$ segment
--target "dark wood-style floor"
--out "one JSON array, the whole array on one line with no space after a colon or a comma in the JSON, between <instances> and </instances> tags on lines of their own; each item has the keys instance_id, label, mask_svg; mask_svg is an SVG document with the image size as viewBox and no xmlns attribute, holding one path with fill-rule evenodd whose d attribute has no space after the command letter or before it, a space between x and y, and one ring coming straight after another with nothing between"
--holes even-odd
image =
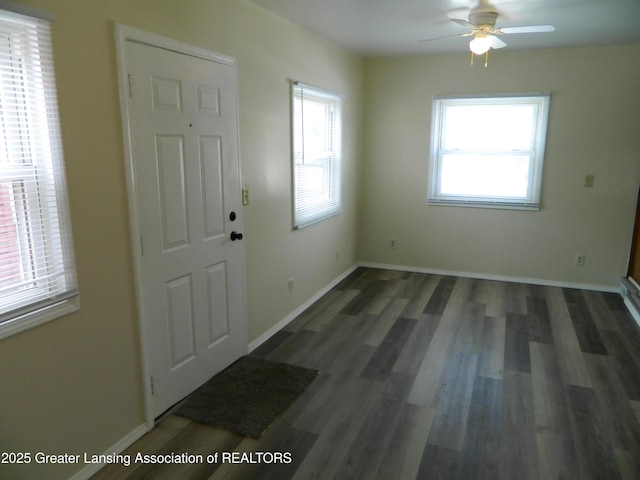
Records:
<instances>
[{"instance_id":1,"label":"dark wood-style floor","mask_svg":"<svg viewBox=\"0 0 640 480\"><path fill-rule=\"evenodd\" d=\"M360 268L252 354L276 361L318 369L321 373L301 398L256 441L170 415L127 451L131 453L184 453L208 455L217 452L289 452L293 462L274 464L256 463L232 464L107 466L93 478L104 479L345 479L547 480L640 479L640 331L617 294L394 271Z\"/></svg>"}]
</instances>

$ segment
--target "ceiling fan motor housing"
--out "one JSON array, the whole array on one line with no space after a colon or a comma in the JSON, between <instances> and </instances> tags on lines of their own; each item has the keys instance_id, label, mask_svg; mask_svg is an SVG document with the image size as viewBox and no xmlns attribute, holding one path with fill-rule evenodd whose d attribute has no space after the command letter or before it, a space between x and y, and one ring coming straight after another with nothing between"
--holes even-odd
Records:
<instances>
[{"instance_id":1,"label":"ceiling fan motor housing","mask_svg":"<svg viewBox=\"0 0 640 480\"><path fill-rule=\"evenodd\" d=\"M498 13L494 11L489 11L475 10L469 13L469 22L475 26L481 28L493 28L495 25L498 17Z\"/></svg>"}]
</instances>

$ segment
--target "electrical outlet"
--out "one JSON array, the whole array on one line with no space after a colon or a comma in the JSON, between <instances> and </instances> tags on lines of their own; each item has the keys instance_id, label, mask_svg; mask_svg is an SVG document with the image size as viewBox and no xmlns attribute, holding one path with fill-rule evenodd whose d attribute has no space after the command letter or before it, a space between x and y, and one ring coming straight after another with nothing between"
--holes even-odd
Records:
<instances>
[{"instance_id":1,"label":"electrical outlet","mask_svg":"<svg viewBox=\"0 0 640 480\"><path fill-rule=\"evenodd\" d=\"M585 254L576 254L575 259L575 265L578 266L584 266L585 264Z\"/></svg>"},{"instance_id":2,"label":"electrical outlet","mask_svg":"<svg viewBox=\"0 0 640 480\"><path fill-rule=\"evenodd\" d=\"M389 246L392 249L396 249L397 247L396 240L394 239L390 239Z\"/></svg>"},{"instance_id":3,"label":"electrical outlet","mask_svg":"<svg viewBox=\"0 0 640 480\"><path fill-rule=\"evenodd\" d=\"M288 289L289 293L292 293L294 289L294 279L292 276L288 281Z\"/></svg>"}]
</instances>

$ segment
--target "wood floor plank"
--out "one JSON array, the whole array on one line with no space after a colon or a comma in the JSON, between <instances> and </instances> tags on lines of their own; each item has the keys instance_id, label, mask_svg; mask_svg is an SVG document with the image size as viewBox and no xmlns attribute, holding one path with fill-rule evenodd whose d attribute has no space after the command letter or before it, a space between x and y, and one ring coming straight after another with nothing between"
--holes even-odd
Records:
<instances>
[{"instance_id":1,"label":"wood floor plank","mask_svg":"<svg viewBox=\"0 0 640 480\"><path fill-rule=\"evenodd\" d=\"M406 373L415 378L423 362L425 354L431 343L441 317L424 314L417 319L412 334L407 341L394 365L393 370L401 373Z\"/></svg>"},{"instance_id":2,"label":"wood floor plank","mask_svg":"<svg viewBox=\"0 0 640 480\"><path fill-rule=\"evenodd\" d=\"M527 285L519 283L505 283L504 288L504 297L505 313L507 312L525 314L527 313L527 307L526 300L529 295Z\"/></svg>"},{"instance_id":3,"label":"wood floor plank","mask_svg":"<svg viewBox=\"0 0 640 480\"><path fill-rule=\"evenodd\" d=\"M396 294L397 297L409 299L413 298L417 293L424 281L429 275L428 274L412 272L406 278L402 287Z\"/></svg>"},{"instance_id":4,"label":"wood floor plank","mask_svg":"<svg viewBox=\"0 0 640 480\"><path fill-rule=\"evenodd\" d=\"M461 451L464 444L472 393L476 378L476 370L480 349L485 309L485 305L472 302L468 302L448 363L447 368L442 378L442 387L435 404L437 408L431 427L428 443L448 448L457 451Z\"/></svg>"},{"instance_id":5,"label":"wood floor plank","mask_svg":"<svg viewBox=\"0 0 640 480\"><path fill-rule=\"evenodd\" d=\"M591 381L589 375L571 317L561 289L553 287L545 287L545 299L548 304L551 327L558 357L558 363L565 383L577 386L592 387Z\"/></svg>"},{"instance_id":6,"label":"wood floor plank","mask_svg":"<svg viewBox=\"0 0 640 480\"><path fill-rule=\"evenodd\" d=\"M599 410L595 393L593 389L568 385L566 391L574 442L576 448L578 464L578 477L582 480L595 480L599 479L620 480L620 474L612 447L605 434L605 428Z\"/></svg>"},{"instance_id":7,"label":"wood floor plank","mask_svg":"<svg viewBox=\"0 0 640 480\"><path fill-rule=\"evenodd\" d=\"M461 458L461 464L460 479L486 480L495 480L499 477L502 406L502 381L480 376L475 378Z\"/></svg>"},{"instance_id":8,"label":"wood floor plank","mask_svg":"<svg viewBox=\"0 0 640 480\"><path fill-rule=\"evenodd\" d=\"M624 339L624 335L620 332L608 330L601 333L609 351L614 361L616 371L625 389L628 398L632 400L640 400L640 370L633 354L630 350L628 344Z\"/></svg>"},{"instance_id":9,"label":"wood floor plank","mask_svg":"<svg viewBox=\"0 0 640 480\"><path fill-rule=\"evenodd\" d=\"M411 404L405 403L402 408L399 418L391 439L390 446L385 453L378 471L374 478L378 480L386 480L394 478L401 479L415 479L419 469L423 452L425 448L435 410L430 407L419 407Z\"/></svg>"},{"instance_id":10,"label":"wood floor plank","mask_svg":"<svg viewBox=\"0 0 640 480\"><path fill-rule=\"evenodd\" d=\"M408 299L402 298L389 298L388 302L382 311L379 313L375 328L372 329L370 334L365 343L370 346L376 347L380 345L387 335L389 331L398 319L408 303Z\"/></svg>"},{"instance_id":11,"label":"wood floor plank","mask_svg":"<svg viewBox=\"0 0 640 480\"><path fill-rule=\"evenodd\" d=\"M608 302L606 301L601 292L593 291L583 291L582 293L588 308L596 325L600 331L605 330L620 330L620 327L615 315L613 315Z\"/></svg>"},{"instance_id":12,"label":"wood floor plank","mask_svg":"<svg viewBox=\"0 0 640 480\"><path fill-rule=\"evenodd\" d=\"M477 368L477 374L486 377L501 380L503 376L505 361L505 353L506 317L499 317L485 316L483 326L480 349Z\"/></svg>"},{"instance_id":13,"label":"wood floor plank","mask_svg":"<svg viewBox=\"0 0 640 480\"><path fill-rule=\"evenodd\" d=\"M583 296L581 290L564 288L562 291L572 320L578 341L583 352L604 355L608 353L599 331Z\"/></svg>"},{"instance_id":14,"label":"wood floor plank","mask_svg":"<svg viewBox=\"0 0 640 480\"><path fill-rule=\"evenodd\" d=\"M354 270L345 278L341 280L338 284L334 286L334 290L354 289L358 289L362 288L358 286L361 280L361 279L367 277L372 269L360 266Z\"/></svg>"},{"instance_id":15,"label":"wood floor plank","mask_svg":"<svg viewBox=\"0 0 640 480\"><path fill-rule=\"evenodd\" d=\"M612 315L616 320L619 326L622 337L628 352L634 361L636 367L640 367L640 328L628 311L626 312L612 312Z\"/></svg>"},{"instance_id":16,"label":"wood floor plank","mask_svg":"<svg viewBox=\"0 0 640 480\"><path fill-rule=\"evenodd\" d=\"M362 378L356 373L344 373L340 375L328 375L324 387L317 395L308 402L303 412L297 417L291 427L322 435L329 429L338 427L340 422L348 422L349 417L356 410L367 405L371 398L377 396L384 387L381 383ZM341 409L336 408L337 404L343 405Z\"/></svg>"},{"instance_id":17,"label":"wood floor plank","mask_svg":"<svg viewBox=\"0 0 640 480\"><path fill-rule=\"evenodd\" d=\"M608 292L598 292L602 297L605 302L608 306L610 311L622 312L626 314L630 314L629 313L624 304L623 299L621 295Z\"/></svg>"},{"instance_id":18,"label":"wood floor plank","mask_svg":"<svg viewBox=\"0 0 640 480\"><path fill-rule=\"evenodd\" d=\"M540 343L554 344L553 335L550 318L549 311L546 300L542 297L536 296L528 296L526 300L527 309L527 313L529 320L529 340Z\"/></svg>"},{"instance_id":19,"label":"wood floor plank","mask_svg":"<svg viewBox=\"0 0 640 480\"><path fill-rule=\"evenodd\" d=\"M336 480L353 478L358 479L374 478L386 451L392 446L390 443L393 433L398 422L412 381L406 374L393 373L390 377L385 388L371 405L357 435L354 439L349 450L335 476Z\"/></svg>"},{"instance_id":20,"label":"wood floor plank","mask_svg":"<svg viewBox=\"0 0 640 480\"><path fill-rule=\"evenodd\" d=\"M434 315L442 315L443 312L448 303L451 294L456 282L455 278L445 277L439 280L438 284L423 311L423 313Z\"/></svg>"},{"instance_id":21,"label":"wood floor plank","mask_svg":"<svg viewBox=\"0 0 640 480\"><path fill-rule=\"evenodd\" d=\"M531 373L531 368L529 346L530 338L529 334L530 326L529 317L527 314L507 313L506 322L504 360L505 369L527 373Z\"/></svg>"},{"instance_id":22,"label":"wood floor plank","mask_svg":"<svg viewBox=\"0 0 640 480\"><path fill-rule=\"evenodd\" d=\"M538 454L536 436L536 421L534 415L533 390L531 374L514 371L505 371L503 381L501 432L499 451L499 473L497 477L501 480L535 480L539 479L538 466Z\"/></svg>"},{"instance_id":23,"label":"wood floor plank","mask_svg":"<svg viewBox=\"0 0 640 480\"><path fill-rule=\"evenodd\" d=\"M235 456L233 461L228 460L220 463L214 472L209 476L207 480L242 480L246 479L285 480L291 478L316 440L317 436L311 433L294 429L279 429L277 433L259 442L254 439L247 438L232 451L225 451ZM277 461L276 455L286 453L291 461ZM276 441L272 438L277 435Z\"/></svg>"},{"instance_id":24,"label":"wood floor plank","mask_svg":"<svg viewBox=\"0 0 640 480\"><path fill-rule=\"evenodd\" d=\"M615 456L620 475L623 480L637 480L640 476L640 470L638 467L638 458L631 452L619 449L614 449Z\"/></svg>"},{"instance_id":25,"label":"wood floor plank","mask_svg":"<svg viewBox=\"0 0 640 480\"><path fill-rule=\"evenodd\" d=\"M461 452L436 445L427 443L422 456L418 473L415 479L434 480L456 480L460 478L461 464Z\"/></svg>"},{"instance_id":26,"label":"wood floor plank","mask_svg":"<svg viewBox=\"0 0 640 480\"><path fill-rule=\"evenodd\" d=\"M577 466L573 441L565 396L565 387L559 367L559 363L554 346L535 342L531 342L530 348L531 356L534 413L536 430L536 437L538 456L538 468L540 479L560 478L570 480L580 480L577 474Z\"/></svg>"},{"instance_id":27,"label":"wood floor plank","mask_svg":"<svg viewBox=\"0 0 640 480\"><path fill-rule=\"evenodd\" d=\"M265 358L271 354L276 350L282 346L293 334L293 332L285 331L286 330L281 330L276 333L264 343L254 350L252 353L254 355L261 358Z\"/></svg>"},{"instance_id":28,"label":"wood floor plank","mask_svg":"<svg viewBox=\"0 0 640 480\"><path fill-rule=\"evenodd\" d=\"M431 298L439 283L441 277L434 275L426 275L423 279L413 295L409 300L405 309L402 313L402 316L408 318L413 318L417 319L421 316Z\"/></svg>"},{"instance_id":29,"label":"wood floor plank","mask_svg":"<svg viewBox=\"0 0 640 480\"><path fill-rule=\"evenodd\" d=\"M378 304L382 301L388 302L388 298L379 296L379 294L385 287L386 282L383 280L373 279L368 282L364 288L360 289L359 294L342 309L341 313L349 315L356 315L371 307L371 304Z\"/></svg>"},{"instance_id":30,"label":"wood floor plank","mask_svg":"<svg viewBox=\"0 0 640 480\"><path fill-rule=\"evenodd\" d=\"M286 326L283 330L294 332L302 328L313 331L320 331L351 301L361 292L359 290L349 289L338 290L333 289L316 302L295 319Z\"/></svg>"},{"instance_id":31,"label":"wood floor plank","mask_svg":"<svg viewBox=\"0 0 640 480\"><path fill-rule=\"evenodd\" d=\"M362 425L365 420L371 406L379 394L379 383L363 379L354 379L332 398L332 402L327 406L334 411L326 420L319 433L318 438L295 473L292 478L296 480L323 480L327 478L333 478L342 464ZM335 408L340 404L344 408Z\"/></svg>"},{"instance_id":32,"label":"wood floor plank","mask_svg":"<svg viewBox=\"0 0 640 480\"><path fill-rule=\"evenodd\" d=\"M279 348L268 359L275 361L285 361L302 366L316 369L325 368L334 361L335 352L339 352L341 349L349 346L351 335L358 336L358 332L369 329L370 321L363 315L350 315L338 314L331 322L329 327L321 332L316 333L305 330L298 332L295 337L283 345L287 349ZM295 350L293 346L299 343L299 347Z\"/></svg>"},{"instance_id":33,"label":"wood floor plank","mask_svg":"<svg viewBox=\"0 0 640 480\"><path fill-rule=\"evenodd\" d=\"M347 289L342 291L341 291L339 295L325 306L305 324L304 329L318 332L324 330L343 308L348 304L358 295L359 290Z\"/></svg>"},{"instance_id":34,"label":"wood floor plank","mask_svg":"<svg viewBox=\"0 0 640 480\"><path fill-rule=\"evenodd\" d=\"M400 317L396 320L379 346L360 376L373 380L383 380L387 378L391 372L394 366L396 361L404 347L414 328L417 321L414 319L409 319Z\"/></svg>"},{"instance_id":35,"label":"wood floor plank","mask_svg":"<svg viewBox=\"0 0 640 480\"><path fill-rule=\"evenodd\" d=\"M416 405L433 405L442 387L441 379L445 372L447 364L452 353L454 344L462 321L462 316L467 304L472 283L466 279L459 279L449 297L449 301L445 306L443 313L417 374L408 401Z\"/></svg>"},{"instance_id":36,"label":"wood floor plank","mask_svg":"<svg viewBox=\"0 0 640 480\"><path fill-rule=\"evenodd\" d=\"M358 267L358 269L344 281L335 288L340 289L348 288L358 290L363 290L373 282L378 281L380 273L384 271L380 269L374 269L363 267Z\"/></svg>"},{"instance_id":37,"label":"wood floor plank","mask_svg":"<svg viewBox=\"0 0 640 480\"><path fill-rule=\"evenodd\" d=\"M504 317L506 314L506 309L504 291L504 283L502 282L490 280L479 280L474 285L470 298L470 300L478 303L482 303L486 305L486 315L494 317Z\"/></svg>"},{"instance_id":38,"label":"wood floor plank","mask_svg":"<svg viewBox=\"0 0 640 480\"><path fill-rule=\"evenodd\" d=\"M282 330L290 332L295 332L307 325L311 319L319 313L324 312L327 306L335 303L337 298L338 298L345 292L341 290L332 289L319 299L307 308L299 315L285 326ZM359 293L359 290L354 292Z\"/></svg>"},{"instance_id":39,"label":"wood floor plank","mask_svg":"<svg viewBox=\"0 0 640 480\"><path fill-rule=\"evenodd\" d=\"M626 396L625 389L616 372L615 361L613 357L591 354L586 356L587 364L590 370L599 409L603 416L609 420L603 423L603 427L607 434L607 438L615 448L631 451L638 451L640 447L640 425Z\"/></svg>"},{"instance_id":40,"label":"wood floor plank","mask_svg":"<svg viewBox=\"0 0 640 480\"><path fill-rule=\"evenodd\" d=\"M629 400L629 404L637 417L639 422L640 422L640 401Z\"/></svg>"}]
</instances>

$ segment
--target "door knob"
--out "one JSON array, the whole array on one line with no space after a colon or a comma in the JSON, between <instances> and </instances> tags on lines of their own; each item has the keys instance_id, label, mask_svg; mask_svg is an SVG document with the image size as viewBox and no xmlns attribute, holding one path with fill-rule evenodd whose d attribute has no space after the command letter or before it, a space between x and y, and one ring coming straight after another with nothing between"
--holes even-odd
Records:
<instances>
[{"instance_id":1,"label":"door knob","mask_svg":"<svg viewBox=\"0 0 640 480\"><path fill-rule=\"evenodd\" d=\"M237 233L236 231L232 231L230 235L230 239L233 241L240 240L242 240L243 236L243 234L241 233Z\"/></svg>"}]
</instances>

